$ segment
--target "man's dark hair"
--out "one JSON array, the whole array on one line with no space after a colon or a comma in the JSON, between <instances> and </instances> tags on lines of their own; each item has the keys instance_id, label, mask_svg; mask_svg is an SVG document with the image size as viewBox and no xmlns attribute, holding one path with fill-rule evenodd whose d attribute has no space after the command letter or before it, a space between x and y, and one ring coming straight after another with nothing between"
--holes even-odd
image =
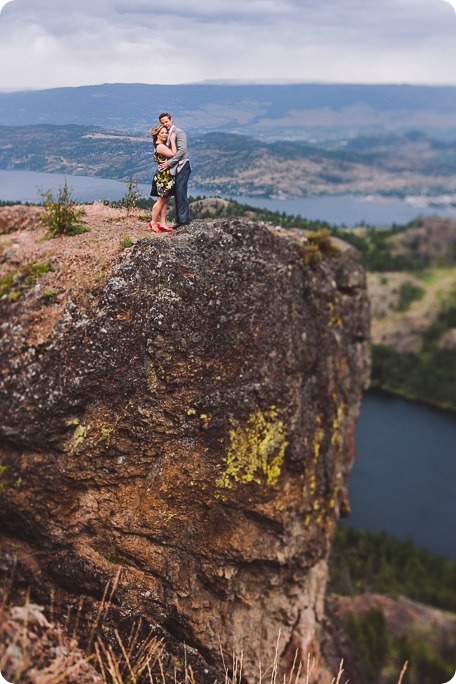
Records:
<instances>
[{"instance_id":1,"label":"man's dark hair","mask_svg":"<svg viewBox=\"0 0 456 684\"><path fill-rule=\"evenodd\" d=\"M170 114L168 112L164 112L160 114L158 118L160 122L163 117L169 117L170 119L172 118Z\"/></svg>"}]
</instances>

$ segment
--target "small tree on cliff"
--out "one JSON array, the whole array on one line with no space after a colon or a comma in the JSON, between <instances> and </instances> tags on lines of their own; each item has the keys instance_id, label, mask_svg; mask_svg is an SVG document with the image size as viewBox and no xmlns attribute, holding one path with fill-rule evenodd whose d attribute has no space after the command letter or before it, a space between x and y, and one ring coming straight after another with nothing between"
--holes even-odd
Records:
<instances>
[{"instance_id":1,"label":"small tree on cliff","mask_svg":"<svg viewBox=\"0 0 456 684\"><path fill-rule=\"evenodd\" d=\"M56 199L50 190L41 193L43 204L45 210L41 217L41 221L48 227L47 237L54 237L58 235L75 235L83 233L90 229L86 226L80 224L79 219L85 214L85 210L78 205L72 197L68 185L67 179L65 179L64 186L58 189Z\"/></svg>"},{"instance_id":2,"label":"small tree on cliff","mask_svg":"<svg viewBox=\"0 0 456 684\"><path fill-rule=\"evenodd\" d=\"M128 216L137 208L142 196L142 195L138 188L139 182L135 179L131 177L126 183L127 188L124 196L120 201L121 206L126 209Z\"/></svg>"}]
</instances>

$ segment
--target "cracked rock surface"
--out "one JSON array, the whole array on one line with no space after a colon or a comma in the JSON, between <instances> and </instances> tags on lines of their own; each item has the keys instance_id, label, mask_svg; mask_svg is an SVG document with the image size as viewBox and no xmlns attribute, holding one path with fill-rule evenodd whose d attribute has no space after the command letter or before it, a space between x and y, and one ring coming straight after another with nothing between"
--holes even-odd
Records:
<instances>
[{"instance_id":1,"label":"cracked rock surface","mask_svg":"<svg viewBox=\"0 0 456 684\"><path fill-rule=\"evenodd\" d=\"M70 300L48 336L38 344L29 344L14 303L6 307L1 354L1 465L0 514L5 544L13 544L23 573L44 600L53 589L57 606L75 605L79 596L87 597L87 611L94 610L108 581L117 576L117 587L112 604L118 621L127 629L139 617L165 639L171 664L175 667L185 643L199 682L214 682L214 673L221 671L220 653L244 652L244 675L253 681L259 662L272 663L279 630L282 662L291 661L297 648L304 654L316 647L325 591L329 547L337 519L348 510L347 479L354 455L353 432L369 370L369 311L364 275L354 250L340 242L336 253L311 266L306 257L306 244L289 234L237 219L193 222L187 230L159 239L141 238L122 253L93 305L85 307Z\"/></svg>"}]
</instances>

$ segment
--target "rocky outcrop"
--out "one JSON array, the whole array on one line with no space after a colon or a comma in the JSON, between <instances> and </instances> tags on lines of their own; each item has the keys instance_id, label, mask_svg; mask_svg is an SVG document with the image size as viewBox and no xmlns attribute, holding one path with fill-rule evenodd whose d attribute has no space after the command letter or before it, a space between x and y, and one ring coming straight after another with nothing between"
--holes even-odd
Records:
<instances>
[{"instance_id":1,"label":"rocky outcrop","mask_svg":"<svg viewBox=\"0 0 456 684\"><path fill-rule=\"evenodd\" d=\"M75 604L82 594L94 611L107 581L117 575L117 588L112 603L118 621L127 629L138 617L164 637L174 664L184 642L200 682L212 682L221 668L220 653L244 652L244 676L252 678L259 662L272 663L278 632L283 661L314 648L323 607L329 546L336 521L348 508L347 479L354 453L353 436L362 391L368 376L368 308L364 276L353 250L339 242L336 252L325 257L301 238L235 219L193 223L188 230L170 236L140 239L122 253L96 304L84 309L70 302L47 340L35 346L29 344L15 302L8 302L9 319L3 322L0 510L5 543L19 558L20 567L41 597L53 588L56 605Z\"/></svg>"}]
</instances>

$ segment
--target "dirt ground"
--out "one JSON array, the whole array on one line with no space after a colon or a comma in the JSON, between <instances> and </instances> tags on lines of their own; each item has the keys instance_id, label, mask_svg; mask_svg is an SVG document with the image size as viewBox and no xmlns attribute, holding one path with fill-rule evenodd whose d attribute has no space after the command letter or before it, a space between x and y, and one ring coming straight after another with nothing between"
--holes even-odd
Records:
<instances>
[{"instance_id":1,"label":"dirt ground","mask_svg":"<svg viewBox=\"0 0 456 684\"><path fill-rule=\"evenodd\" d=\"M99 203L84 206L85 213L80 222L88 226L90 231L74 236L62 236L46 239L47 227L40 221L43 207L9 206L0 208L0 281L7 276L17 272L16 279L20 278L21 270L28 264L35 262L42 264L50 261L50 270L37 278L32 288L28 289L17 301L12 301L8 294L4 294L0 301L3 319L17 307L21 307L26 318L31 342L37 344L43 341L51 331L69 299L80 304L88 306L116 262L122 249L121 241L127 238L134 239L148 237L153 240L171 239L168 234L153 234L147 225L151 215L139 209L129 214L125 209L112 208Z\"/></svg>"}]
</instances>

